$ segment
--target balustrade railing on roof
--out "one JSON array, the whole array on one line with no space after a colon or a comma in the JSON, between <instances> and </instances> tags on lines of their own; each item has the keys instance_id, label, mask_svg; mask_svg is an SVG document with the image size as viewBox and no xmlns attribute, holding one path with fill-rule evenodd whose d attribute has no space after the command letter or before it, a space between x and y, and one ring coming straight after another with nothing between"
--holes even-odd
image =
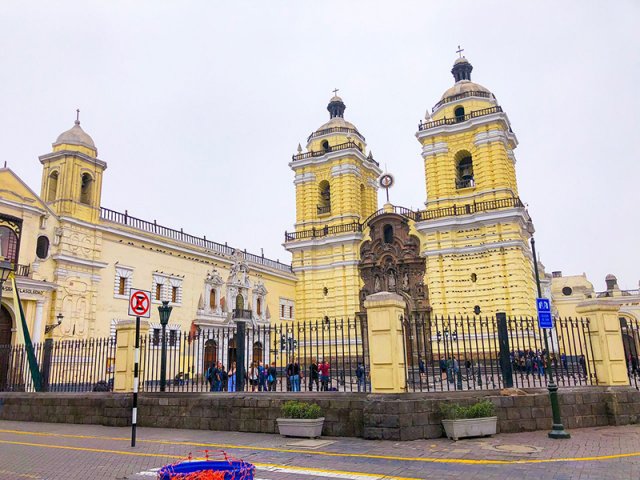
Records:
<instances>
[{"instance_id":1,"label":"balustrade railing on roof","mask_svg":"<svg viewBox=\"0 0 640 480\"><path fill-rule=\"evenodd\" d=\"M291 272L291 266L265 257L249 253L245 250L236 249L226 244L222 244L208 240L204 237L199 237L185 233L182 229L178 230L163 226L159 224L155 221L151 222L130 216L126 210L124 214L101 206L101 219L110 222L128 226L135 229L154 234L179 242L189 244L209 251L228 256L233 255L236 251L240 251L244 259L248 262L287 272Z\"/></svg>"},{"instance_id":2,"label":"balustrade railing on roof","mask_svg":"<svg viewBox=\"0 0 640 480\"><path fill-rule=\"evenodd\" d=\"M450 118L445 118L438 120L424 123L420 121L419 127L419 131L422 131L441 126L446 125L451 125L459 123L475 118L483 116L503 112L502 107L498 106L493 107L474 111L463 116L459 116Z\"/></svg>"},{"instance_id":3,"label":"balustrade railing on roof","mask_svg":"<svg viewBox=\"0 0 640 480\"><path fill-rule=\"evenodd\" d=\"M351 223L333 226L327 226L320 228L315 228L294 232L285 232L285 242L288 241L299 240L313 238L317 238L336 234L354 232L362 232L362 225L358 222L353 222Z\"/></svg>"},{"instance_id":4,"label":"balustrade railing on roof","mask_svg":"<svg viewBox=\"0 0 640 480\"><path fill-rule=\"evenodd\" d=\"M309 158L319 157L331 152L343 150L351 148L355 148L361 152L363 151L360 145L352 141L347 142L329 147L323 150L317 151L312 151L298 154L292 156L293 161L303 160ZM368 156L367 160L372 162L379 166L378 162L374 160L372 156Z\"/></svg>"},{"instance_id":5,"label":"balustrade railing on roof","mask_svg":"<svg viewBox=\"0 0 640 480\"><path fill-rule=\"evenodd\" d=\"M365 141L365 137L356 129L345 127L331 127L333 128L328 128L316 131L310 134L307 140L307 142L314 138L329 134L340 133L353 134L357 136L363 141Z\"/></svg>"},{"instance_id":6,"label":"balustrade railing on roof","mask_svg":"<svg viewBox=\"0 0 640 480\"><path fill-rule=\"evenodd\" d=\"M432 108L432 112L434 111L444 104L454 102L461 99L470 97L474 97L491 98L495 99L495 97L492 93L481 91L470 91L450 96L442 99Z\"/></svg>"},{"instance_id":7,"label":"balustrade railing on roof","mask_svg":"<svg viewBox=\"0 0 640 480\"><path fill-rule=\"evenodd\" d=\"M430 220L444 217L466 215L481 212L507 208L524 208L524 205L518 197L480 202L476 202L432 210L425 210L416 212L416 221Z\"/></svg>"}]
</instances>

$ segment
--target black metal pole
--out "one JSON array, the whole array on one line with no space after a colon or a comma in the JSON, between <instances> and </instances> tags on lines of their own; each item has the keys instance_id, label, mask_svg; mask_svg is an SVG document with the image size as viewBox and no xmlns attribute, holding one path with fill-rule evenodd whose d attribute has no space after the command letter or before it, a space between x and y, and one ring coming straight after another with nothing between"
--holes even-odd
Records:
<instances>
[{"instance_id":1,"label":"black metal pole","mask_svg":"<svg viewBox=\"0 0 640 480\"><path fill-rule=\"evenodd\" d=\"M49 391L49 382L50 378L51 364L53 345L53 338L46 338L44 344L43 358L42 365L42 384L44 393Z\"/></svg>"},{"instance_id":2,"label":"black metal pole","mask_svg":"<svg viewBox=\"0 0 640 480\"><path fill-rule=\"evenodd\" d=\"M134 373L133 394L132 417L132 428L131 447L135 447L136 435L137 413L138 388L139 386L139 362L140 354L139 350L140 344L140 316L136 316L135 340Z\"/></svg>"},{"instance_id":3,"label":"black metal pole","mask_svg":"<svg viewBox=\"0 0 640 480\"><path fill-rule=\"evenodd\" d=\"M552 429L548 434L549 438L560 439L570 439L570 434L564 428L561 418L557 393L558 387L554 380L551 364L549 345L546 329L542 328L546 352L547 367L546 369L548 376L548 388L552 411L553 422ZM533 258L538 297L542 299L542 294L539 275L537 259L535 247L535 240L532 234L531 239L531 243Z\"/></svg>"},{"instance_id":4,"label":"black metal pole","mask_svg":"<svg viewBox=\"0 0 640 480\"><path fill-rule=\"evenodd\" d=\"M245 344L246 324L244 320L237 319L236 322L237 327L236 332L236 391L240 392L244 391L245 383Z\"/></svg>"},{"instance_id":5,"label":"black metal pole","mask_svg":"<svg viewBox=\"0 0 640 480\"><path fill-rule=\"evenodd\" d=\"M506 312L498 312L496 315L498 327L499 356L500 368L502 374L503 384L505 388L513 388L513 380L512 367L510 359L510 350L506 317Z\"/></svg>"},{"instance_id":6,"label":"black metal pole","mask_svg":"<svg viewBox=\"0 0 640 480\"><path fill-rule=\"evenodd\" d=\"M167 354L166 347L166 326L163 322L162 327L162 339L161 348L160 385L160 391L165 393L166 389L166 365L167 357L166 359Z\"/></svg>"}]
</instances>

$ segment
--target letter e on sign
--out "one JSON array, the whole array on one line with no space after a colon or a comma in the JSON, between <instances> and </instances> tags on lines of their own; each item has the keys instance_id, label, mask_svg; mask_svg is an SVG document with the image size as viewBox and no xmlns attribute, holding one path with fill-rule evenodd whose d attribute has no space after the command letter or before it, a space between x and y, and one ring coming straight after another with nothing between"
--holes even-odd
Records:
<instances>
[{"instance_id":1,"label":"letter e on sign","mask_svg":"<svg viewBox=\"0 0 640 480\"><path fill-rule=\"evenodd\" d=\"M129 309L128 314L131 316L141 317L146 318L150 318L151 294L149 291L142 290L136 289L131 289L129 299Z\"/></svg>"}]
</instances>

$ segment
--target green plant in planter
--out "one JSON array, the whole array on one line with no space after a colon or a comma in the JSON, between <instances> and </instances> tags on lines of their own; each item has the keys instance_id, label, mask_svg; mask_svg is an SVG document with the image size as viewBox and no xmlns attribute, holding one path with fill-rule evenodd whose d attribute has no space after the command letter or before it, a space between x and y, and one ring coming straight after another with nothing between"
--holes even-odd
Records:
<instances>
[{"instance_id":1,"label":"green plant in planter","mask_svg":"<svg viewBox=\"0 0 640 480\"><path fill-rule=\"evenodd\" d=\"M284 418L303 419L316 419L322 417L322 411L319 405L313 403L309 403L292 400L284 403L281 408L282 415Z\"/></svg>"},{"instance_id":2,"label":"green plant in planter","mask_svg":"<svg viewBox=\"0 0 640 480\"><path fill-rule=\"evenodd\" d=\"M468 406L464 406L456 403L443 403L439 405L441 415L444 420L453 420L479 418L491 417L495 416L495 405L491 402L487 400L483 400Z\"/></svg>"}]
</instances>

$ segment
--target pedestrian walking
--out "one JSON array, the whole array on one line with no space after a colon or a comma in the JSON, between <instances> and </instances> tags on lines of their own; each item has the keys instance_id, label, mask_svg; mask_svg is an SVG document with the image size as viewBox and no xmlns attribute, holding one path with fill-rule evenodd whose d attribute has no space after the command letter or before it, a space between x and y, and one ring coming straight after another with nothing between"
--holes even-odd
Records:
<instances>
[{"instance_id":1,"label":"pedestrian walking","mask_svg":"<svg viewBox=\"0 0 640 480\"><path fill-rule=\"evenodd\" d=\"M315 384L317 392L320 390L319 379L319 371L318 364L315 357L313 358L309 367L309 380L308 387L309 391L313 391L313 385Z\"/></svg>"},{"instance_id":2,"label":"pedestrian walking","mask_svg":"<svg viewBox=\"0 0 640 480\"><path fill-rule=\"evenodd\" d=\"M267 370L267 380L268 390L276 392L277 376L276 362L274 361L273 361Z\"/></svg>"},{"instance_id":3,"label":"pedestrian walking","mask_svg":"<svg viewBox=\"0 0 640 480\"><path fill-rule=\"evenodd\" d=\"M319 370L321 386L321 391L329 391L330 371L330 366L329 362L323 359L319 366Z\"/></svg>"},{"instance_id":4,"label":"pedestrian walking","mask_svg":"<svg viewBox=\"0 0 640 480\"><path fill-rule=\"evenodd\" d=\"M229 370L227 373L228 380L227 381L227 391L230 392L235 392L236 390L236 373L237 371L236 366L236 362L232 362Z\"/></svg>"},{"instance_id":5,"label":"pedestrian walking","mask_svg":"<svg viewBox=\"0 0 640 480\"><path fill-rule=\"evenodd\" d=\"M362 362L358 362L358 363L355 374L356 374L358 392L365 391L366 391L365 386L365 370L363 365Z\"/></svg>"},{"instance_id":6,"label":"pedestrian walking","mask_svg":"<svg viewBox=\"0 0 640 480\"><path fill-rule=\"evenodd\" d=\"M251 386L251 391L253 392L257 391L258 387L259 372L257 362L253 361L250 368L249 375L249 382Z\"/></svg>"},{"instance_id":7,"label":"pedestrian walking","mask_svg":"<svg viewBox=\"0 0 640 480\"><path fill-rule=\"evenodd\" d=\"M258 390L261 391L267 391L267 369L261 360L260 362L259 360L258 367L258 376L259 386Z\"/></svg>"},{"instance_id":8,"label":"pedestrian walking","mask_svg":"<svg viewBox=\"0 0 640 480\"><path fill-rule=\"evenodd\" d=\"M291 362L287 368L287 374L290 380L291 388L291 392L300 392L300 366L296 357L293 357Z\"/></svg>"}]
</instances>

